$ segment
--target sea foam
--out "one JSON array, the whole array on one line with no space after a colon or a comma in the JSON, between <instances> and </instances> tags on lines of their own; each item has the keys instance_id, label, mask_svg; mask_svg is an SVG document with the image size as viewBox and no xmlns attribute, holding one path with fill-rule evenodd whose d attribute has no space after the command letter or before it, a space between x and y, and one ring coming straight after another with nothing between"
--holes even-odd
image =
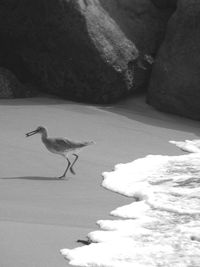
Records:
<instances>
[{"instance_id":1,"label":"sea foam","mask_svg":"<svg viewBox=\"0 0 200 267\"><path fill-rule=\"evenodd\" d=\"M72 249L64 249L60 251L69 261L71 265L82 266L103 267L153 267L157 266L161 267L187 267L191 266L196 267L200 267L200 175L200 151L198 147L200 141L189 141L184 142L176 142L170 141L185 150L188 144L193 145L193 148L189 147L188 152L196 152L191 154L176 156L150 155L126 164L117 164L113 172L104 172L102 185L106 188L129 197L133 198L133 203L116 209L110 213L118 218L111 220L99 220L97 223L101 229L88 234L88 238L92 242L90 245Z\"/></svg>"}]
</instances>

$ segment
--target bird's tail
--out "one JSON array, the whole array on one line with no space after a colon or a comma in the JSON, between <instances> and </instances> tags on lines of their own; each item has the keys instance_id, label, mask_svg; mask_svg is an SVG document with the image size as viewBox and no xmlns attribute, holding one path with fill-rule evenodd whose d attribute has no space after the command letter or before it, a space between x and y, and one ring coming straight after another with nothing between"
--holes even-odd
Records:
<instances>
[{"instance_id":1,"label":"bird's tail","mask_svg":"<svg viewBox=\"0 0 200 267\"><path fill-rule=\"evenodd\" d=\"M96 142L92 141L88 141L84 143L85 146L92 145L92 144L96 144Z\"/></svg>"}]
</instances>

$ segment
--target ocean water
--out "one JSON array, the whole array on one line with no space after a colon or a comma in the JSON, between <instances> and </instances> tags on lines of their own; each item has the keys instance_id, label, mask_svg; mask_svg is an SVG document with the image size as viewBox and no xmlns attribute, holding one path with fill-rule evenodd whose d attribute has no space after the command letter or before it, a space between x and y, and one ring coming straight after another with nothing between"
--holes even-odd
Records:
<instances>
[{"instance_id":1,"label":"ocean water","mask_svg":"<svg viewBox=\"0 0 200 267\"><path fill-rule=\"evenodd\" d=\"M116 165L114 171L103 173L103 181L102 185L106 188L117 193L130 197L133 201L130 205L122 206L111 212L113 216L113 220L99 220L97 223L100 229L88 234L88 238L92 243L89 245L80 247L73 249L62 249L61 254L68 260L71 265L81 266L102 267L200 267L200 152L200 140L186 141L181 142L169 141L181 149L189 153L179 156L149 155L126 164L120 164Z\"/></svg>"}]
</instances>

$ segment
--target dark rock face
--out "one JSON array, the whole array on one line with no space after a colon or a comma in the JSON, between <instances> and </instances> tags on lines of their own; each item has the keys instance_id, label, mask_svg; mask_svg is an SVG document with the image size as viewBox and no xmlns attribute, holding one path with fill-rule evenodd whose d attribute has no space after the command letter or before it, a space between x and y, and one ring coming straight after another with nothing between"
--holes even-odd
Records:
<instances>
[{"instance_id":1,"label":"dark rock face","mask_svg":"<svg viewBox=\"0 0 200 267\"><path fill-rule=\"evenodd\" d=\"M0 68L0 98L13 98L24 97L28 96L28 90L25 89L24 86L23 86L12 72L4 68Z\"/></svg>"},{"instance_id":2,"label":"dark rock face","mask_svg":"<svg viewBox=\"0 0 200 267\"><path fill-rule=\"evenodd\" d=\"M188 117L195 119L200 119L200 41L200 1L196 0L180 0L178 3L178 7L176 12L170 19L165 40L160 49L153 68L148 95L148 103L149 103L160 110L182 115Z\"/></svg>"},{"instance_id":3,"label":"dark rock face","mask_svg":"<svg viewBox=\"0 0 200 267\"><path fill-rule=\"evenodd\" d=\"M115 22L101 6L98 0L36 0L32 1L22 0L2 0L0 4L0 34L2 41L0 45L0 61L4 63L4 66L8 67L23 81L24 77L24 73L37 84L42 85L47 92L54 93L61 96L79 100L101 103L113 101L130 91L134 91L136 87L134 81L132 70L129 65L129 61L134 61L138 56L138 51L135 46L123 33ZM18 63L13 64L13 61Z\"/></svg>"},{"instance_id":4,"label":"dark rock face","mask_svg":"<svg viewBox=\"0 0 200 267\"><path fill-rule=\"evenodd\" d=\"M170 12L158 10L150 0L38 0L31 1L23 0L1 0L0 5L0 59L1 65L13 71L22 82L30 82L43 87L45 91L64 97L76 100L104 103L114 101L125 95L138 90L146 85L149 78L151 67L145 58L146 54L154 55L157 50L164 35L165 28Z\"/></svg>"},{"instance_id":5,"label":"dark rock face","mask_svg":"<svg viewBox=\"0 0 200 267\"><path fill-rule=\"evenodd\" d=\"M177 4L177 1L179 0L151 0L151 1L156 7L164 9L169 8L176 8Z\"/></svg>"},{"instance_id":6,"label":"dark rock face","mask_svg":"<svg viewBox=\"0 0 200 267\"><path fill-rule=\"evenodd\" d=\"M158 10L155 6L150 0L100 0L101 3L105 10L107 10L109 14L116 22L125 34L131 41L135 43L136 47L144 54L154 54L156 53L161 41L163 40L168 20L171 15L171 11L166 11Z\"/></svg>"},{"instance_id":7,"label":"dark rock face","mask_svg":"<svg viewBox=\"0 0 200 267\"><path fill-rule=\"evenodd\" d=\"M116 22L127 38L131 40L136 46L139 51L141 58L138 60L142 60L142 65L146 68L141 68L135 61L134 68L134 77L135 83L137 88L141 88L146 87L147 83L148 83L151 70L151 66L142 57L145 55L155 55L160 45L164 38L166 27L168 20L172 13L172 10L160 10L149 0L100 0L103 7Z\"/></svg>"}]
</instances>

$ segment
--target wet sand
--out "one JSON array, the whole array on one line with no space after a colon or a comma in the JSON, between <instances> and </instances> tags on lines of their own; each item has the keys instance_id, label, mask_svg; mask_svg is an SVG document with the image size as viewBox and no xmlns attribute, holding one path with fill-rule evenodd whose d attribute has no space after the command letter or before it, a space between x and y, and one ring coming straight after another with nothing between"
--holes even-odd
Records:
<instances>
[{"instance_id":1,"label":"wet sand","mask_svg":"<svg viewBox=\"0 0 200 267\"><path fill-rule=\"evenodd\" d=\"M115 105L105 106L95 106L70 102L48 97L11 100L0 100L0 123L1 127L0 136L0 250L0 267L60 267L69 266L58 251L63 248L73 248L80 245L76 240L85 240L86 234L98 228L95 224L96 220L109 218L109 212L117 207L130 203L129 199L101 188L101 173L110 170L118 163L125 163L150 154L177 155L184 154L167 141L172 140L199 139L199 122L193 121L175 116L158 112L146 104L143 96L138 96L133 99L124 101ZM41 142L38 134L27 139L24 134L40 125L47 126L50 136L64 136L70 139L83 141L94 140L96 144L87 148L81 152L79 160L75 166L76 175L68 174L67 179L61 180L55 178L63 173L66 163L64 159L47 151Z\"/></svg>"}]
</instances>

